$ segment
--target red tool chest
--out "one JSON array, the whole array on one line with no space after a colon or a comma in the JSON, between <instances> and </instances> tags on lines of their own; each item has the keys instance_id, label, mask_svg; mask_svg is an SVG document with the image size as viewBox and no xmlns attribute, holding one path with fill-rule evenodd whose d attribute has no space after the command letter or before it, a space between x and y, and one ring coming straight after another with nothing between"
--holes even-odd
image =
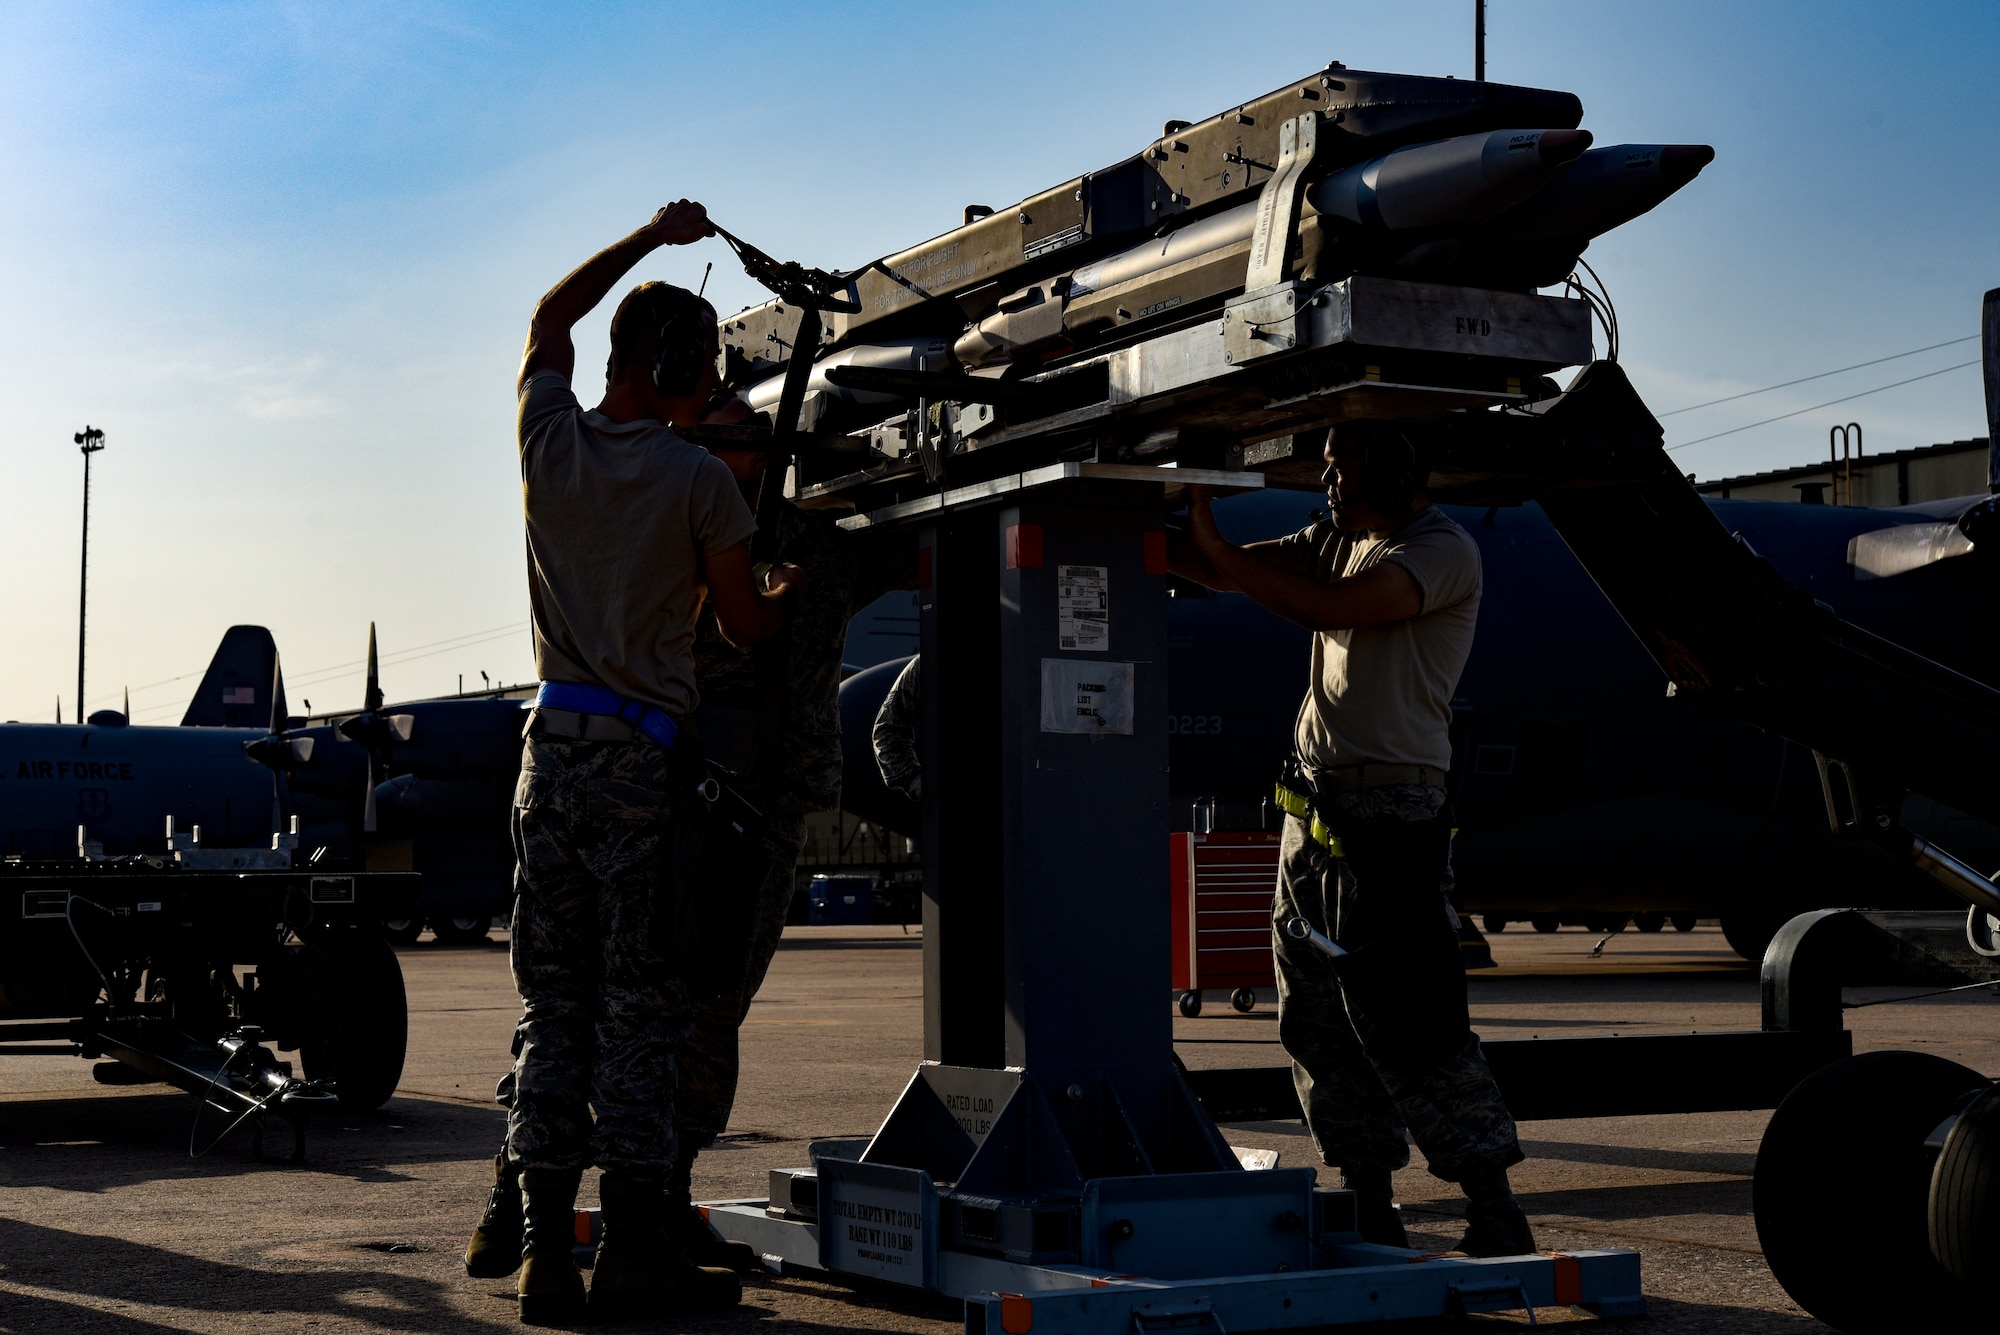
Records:
<instances>
[{"instance_id":1,"label":"red tool chest","mask_svg":"<svg viewBox=\"0 0 2000 1335\"><path fill-rule=\"evenodd\" d=\"M1210 833L1177 832L1170 835L1172 904L1173 987L1181 993L1180 1008L1183 1015L1199 1014L1202 989L1232 989L1237 1010L1248 1011L1255 1002L1249 990L1275 986L1270 915L1279 862L1280 833L1231 831Z\"/></svg>"}]
</instances>

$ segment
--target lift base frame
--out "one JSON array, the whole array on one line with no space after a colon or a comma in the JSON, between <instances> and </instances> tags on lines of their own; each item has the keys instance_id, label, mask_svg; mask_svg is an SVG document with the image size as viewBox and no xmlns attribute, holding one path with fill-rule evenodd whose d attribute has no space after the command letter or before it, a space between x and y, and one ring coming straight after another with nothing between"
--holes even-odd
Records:
<instances>
[{"instance_id":1,"label":"lift base frame","mask_svg":"<svg viewBox=\"0 0 2000 1335\"><path fill-rule=\"evenodd\" d=\"M1485 1259L1372 1246L1346 1233L1324 1235L1312 1244L1313 1265L1274 1273L1163 1277L1078 1265L1037 1265L934 1246L920 1259L931 1280L916 1287L964 1300L967 1335L1035 1330L1040 1335L1126 1335L1136 1331L1266 1331L1453 1316L1474 1312L1576 1307L1605 1318L1644 1315L1638 1253L1602 1250ZM823 1224L776 1215L768 1199L713 1202L702 1207L710 1224L726 1238L750 1244L773 1270L843 1279L881 1279L879 1275L857 1276L825 1265ZM1198 1222L1215 1205L1185 1180L1173 1198L1156 1202L1163 1211ZM1181 1240L1187 1266L1201 1268L1203 1241L1196 1222Z\"/></svg>"}]
</instances>

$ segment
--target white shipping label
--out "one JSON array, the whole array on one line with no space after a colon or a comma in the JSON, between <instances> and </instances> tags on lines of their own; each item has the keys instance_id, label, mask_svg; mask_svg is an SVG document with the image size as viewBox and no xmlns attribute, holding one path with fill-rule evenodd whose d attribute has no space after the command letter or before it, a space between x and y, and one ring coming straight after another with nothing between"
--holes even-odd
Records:
<instances>
[{"instance_id":1,"label":"white shipping label","mask_svg":"<svg viewBox=\"0 0 2000 1335\"><path fill-rule=\"evenodd\" d=\"M1107 652L1109 647L1108 599L1108 568L1102 566L1058 565L1059 647L1064 651Z\"/></svg>"},{"instance_id":2,"label":"white shipping label","mask_svg":"<svg viewBox=\"0 0 2000 1335\"><path fill-rule=\"evenodd\" d=\"M1129 662L1096 662L1043 658L1042 667L1041 731L1056 733L1132 735L1134 719L1134 665Z\"/></svg>"},{"instance_id":3,"label":"white shipping label","mask_svg":"<svg viewBox=\"0 0 2000 1335\"><path fill-rule=\"evenodd\" d=\"M920 1172L877 1165L822 1160L819 1178L820 1261L836 1270L918 1288L927 1287L933 1278L937 1240L938 1198L930 1178Z\"/></svg>"}]
</instances>

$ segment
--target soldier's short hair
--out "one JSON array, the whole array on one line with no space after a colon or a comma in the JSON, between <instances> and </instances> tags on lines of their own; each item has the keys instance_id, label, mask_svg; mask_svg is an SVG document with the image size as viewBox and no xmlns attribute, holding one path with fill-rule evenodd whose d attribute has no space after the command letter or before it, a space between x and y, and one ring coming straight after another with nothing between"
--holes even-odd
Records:
<instances>
[{"instance_id":1,"label":"soldier's short hair","mask_svg":"<svg viewBox=\"0 0 2000 1335\"><path fill-rule=\"evenodd\" d=\"M651 367L663 361L689 363L709 358L718 321L713 307L703 298L683 288L660 281L649 281L634 288L622 299L611 320L609 374L615 378L626 366Z\"/></svg>"}]
</instances>

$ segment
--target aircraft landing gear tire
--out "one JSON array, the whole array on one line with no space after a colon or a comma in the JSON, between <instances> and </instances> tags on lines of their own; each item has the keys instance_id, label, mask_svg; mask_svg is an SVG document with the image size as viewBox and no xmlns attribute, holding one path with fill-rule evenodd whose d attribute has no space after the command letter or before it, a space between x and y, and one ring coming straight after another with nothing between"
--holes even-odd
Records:
<instances>
[{"instance_id":1,"label":"aircraft landing gear tire","mask_svg":"<svg viewBox=\"0 0 2000 1335\"><path fill-rule=\"evenodd\" d=\"M377 934L358 929L339 929L320 935L309 947L316 966L313 990L318 1002L312 1037L300 1047L306 1079L333 1081L342 1109L368 1111L379 1108L393 1093L402 1073L407 1045L407 999L399 963L391 946Z\"/></svg>"},{"instance_id":2,"label":"aircraft landing gear tire","mask_svg":"<svg viewBox=\"0 0 2000 1335\"><path fill-rule=\"evenodd\" d=\"M1498 934L1505 931L1511 920L1503 916L1495 914L1485 914L1482 921L1485 932L1489 934Z\"/></svg>"},{"instance_id":3,"label":"aircraft landing gear tire","mask_svg":"<svg viewBox=\"0 0 2000 1335\"><path fill-rule=\"evenodd\" d=\"M1768 1124L1756 1159L1752 1201L1758 1235L1773 1274L1793 1300L1818 1319L1852 1335L1891 1331L1973 1329L1981 1323L1976 1292L1949 1273L1932 1254L1929 1231L1931 1182L1938 1155L1923 1144L1930 1130L1990 1083L1974 1071L1930 1054L1883 1050L1845 1059L1812 1073L1789 1093Z\"/></svg>"},{"instance_id":4,"label":"aircraft landing gear tire","mask_svg":"<svg viewBox=\"0 0 2000 1335\"><path fill-rule=\"evenodd\" d=\"M384 918L381 935L393 945L404 946L416 943L424 926L424 920L418 916Z\"/></svg>"},{"instance_id":5,"label":"aircraft landing gear tire","mask_svg":"<svg viewBox=\"0 0 2000 1335\"><path fill-rule=\"evenodd\" d=\"M1200 1015L1202 1008L1202 1000L1201 993L1195 989L1181 992L1178 998L1177 1005L1179 1012L1183 1017L1192 1019Z\"/></svg>"},{"instance_id":6,"label":"aircraft landing gear tire","mask_svg":"<svg viewBox=\"0 0 2000 1335\"><path fill-rule=\"evenodd\" d=\"M1239 1013L1248 1014L1254 1010L1256 1003L1256 998L1253 989L1245 987L1234 989L1229 1000L1233 1009Z\"/></svg>"},{"instance_id":7,"label":"aircraft landing gear tire","mask_svg":"<svg viewBox=\"0 0 2000 1335\"><path fill-rule=\"evenodd\" d=\"M1530 924L1537 933L1546 934L1556 933L1560 930L1561 924L1560 917L1553 915L1541 915L1529 918Z\"/></svg>"},{"instance_id":8,"label":"aircraft landing gear tire","mask_svg":"<svg viewBox=\"0 0 2000 1335\"><path fill-rule=\"evenodd\" d=\"M1633 915L1632 924L1638 931L1646 933L1657 933L1662 931L1667 923L1667 914L1653 912L1643 912Z\"/></svg>"},{"instance_id":9,"label":"aircraft landing gear tire","mask_svg":"<svg viewBox=\"0 0 2000 1335\"><path fill-rule=\"evenodd\" d=\"M1669 920L1675 931L1681 933L1689 933L1696 929L1698 920L1695 914L1672 914Z\"/></svg>"},{"instance_id":10,"label":"aircraft landing gear tire","mask_svg":"<svg viewBox=\"0 0 2000 1335\"><path fill-rule=\"evenodd\" d=\"M1931 1182L1929 1237L1932 1254L1945 1269L1968 1286L1984 1287L1990 1283L1993 1259L2000 1254L2000 1085L1977 1097L1960 1115L1946 1138Z\"/></svg>"},{"instance_id":11,"label":"aircraft landing gear tire","mask_svg":"<svg viewBox=\"0 0 2000 1335\"><path fill-rule=\"evenodd\" d=\"M1718 922L1729 947L1742 958L1753 963L1761 963L1772 939L1791 915L1743 914L1723 916Z\"/></svg>"},{"instance_id":12,"label":"aircraft landing gear tire","mask_svg":"<svg viewBox=\"0 0 2000 1335\"><path fill-rule=\"evenodd\" d=\"M472 945L486 941L492 925L492 915L480 913L453 913L433 920L431 926L437 941L442 945Z\"/></svg>"}]
</instances>

